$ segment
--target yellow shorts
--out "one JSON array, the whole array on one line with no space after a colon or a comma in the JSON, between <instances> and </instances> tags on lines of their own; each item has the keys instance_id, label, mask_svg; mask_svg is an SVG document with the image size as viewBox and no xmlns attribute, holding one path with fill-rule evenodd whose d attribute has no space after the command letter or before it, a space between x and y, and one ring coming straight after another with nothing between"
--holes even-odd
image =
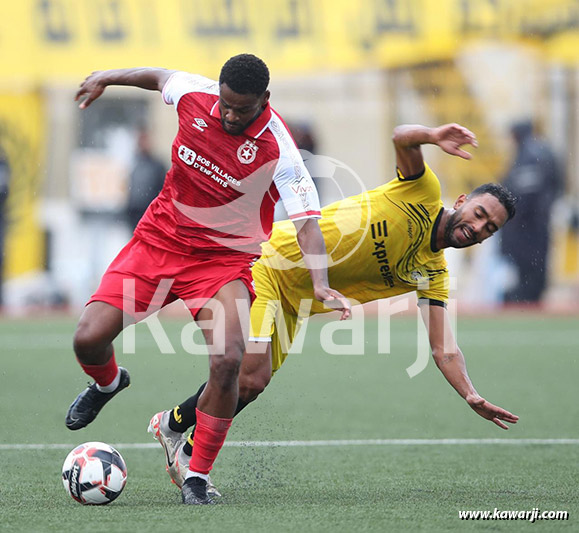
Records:
<instances>
[{"instance_id":1,"label":"yellow shorts","mask_svg":"<svg viewBox=\"0 0 579 533\"><path fill-rule=\"evenodd\" d=\"M252 273L255 284L256 298L252 304L250 316L250 341L259 342L271 342L272 364L272 375L281 367L287 356L292 343L304 320L293 314L286 311L282 308L280 290L275 277L272 271L258 262L252 268Z\"/></svg>"}]
</instances>

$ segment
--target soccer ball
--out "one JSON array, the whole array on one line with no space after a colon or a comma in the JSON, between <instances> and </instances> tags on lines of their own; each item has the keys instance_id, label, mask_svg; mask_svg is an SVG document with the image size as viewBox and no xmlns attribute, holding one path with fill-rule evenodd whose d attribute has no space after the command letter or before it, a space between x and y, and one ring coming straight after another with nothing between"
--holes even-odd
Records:
<instances>
[{"instance_id":1,"label":"soccer ball","mask_svg":"<svg viewBox=\"0 0 579 533\"><path fill-rule=\"evenodd\" d=\"M62 470L62 478L65 489L71 497L82 504L91 505L101 505L110 503L120 495L127 481L127 470L125 462L119 452L110 445L100 442L88 442L78 446L71 451L65 459Z\"/></svg>"}]
</instances>

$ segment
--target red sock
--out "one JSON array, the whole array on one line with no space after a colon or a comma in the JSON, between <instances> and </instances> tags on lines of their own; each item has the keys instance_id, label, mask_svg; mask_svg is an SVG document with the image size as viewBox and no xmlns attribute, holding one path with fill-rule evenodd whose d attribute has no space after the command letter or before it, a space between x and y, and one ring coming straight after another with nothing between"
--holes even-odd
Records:
<instances>
[{"instance_id":1,"label":"red sock","mask_svg":"<svg viewBox=\"0 0 579 533\"><path fill-rule=\"evenodd\" d=\"M196 409L197 420L194 435L194 441L192 457L189 463L189 467L192 471L207 475L211 471L214 462L225 440L233 419L227 419L214 417L204 413Z\"/></svg>"},{"instance_id":2,"label":"red sock","mask_svg":"<svg viewBox=\"0 0 579 533\"><path fill-rule=\"evenodd\" d=\"M114 354L107 363L103 365L86 365L78 361L85 373L93 378L99 386L105 387L111 384L118 374L118 368Z\"/></svg>"}]
</instances>

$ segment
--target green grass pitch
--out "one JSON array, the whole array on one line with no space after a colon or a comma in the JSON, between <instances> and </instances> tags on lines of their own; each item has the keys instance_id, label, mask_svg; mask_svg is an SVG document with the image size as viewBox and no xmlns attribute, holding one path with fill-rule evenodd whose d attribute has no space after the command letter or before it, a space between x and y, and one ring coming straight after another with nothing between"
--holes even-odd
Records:
<instances>
[{"instance_id":1,"label":"green grass pitch","mask_svg":"<svg viewBox=\"0 0 579 533\"><path fill-rule=\"evenodd\" d=\"M145 430L151 415L186 398L208 377L206 356L185 354L179 343L183 322L173 319L161 319L177 354L161 355L147 327L141 323L136 330L137 354L122 354L122 342L117 344L117 360L131 371L132 386L108 405L89 428L72 433L63 426L66 408L88 381L74 361L71 347L74 319L2 320L1 322L0 415L0 531L118 532L129 531L271 532L434 531L579 531L579 444L413 444L288 446L223 448L211 477L223 494L223 504L195 509L181 505L179 491L168 481L161 448L134 448L129 444L154 442ZM464 318L458 323L458 337L473 381L481 396L520 415L520 422L506 432L476 416L449 386L431 360L426 370L411 380L404 370L413 363L416 350L416 321L406 316L392 320L391 354L377 355L377 320L366 323L365 355L327 355L320 350L319 333L324 321L311 321L303 355L292 355L261 397L235 420L227 441L326 441L364 439L579 439L579 338L577 317L548 317L521 313L493 318ZM123 494L108 507L83 507L66 495L60 479L61 466L70 448L93 439L115 444L127 462L129 479ZM567 510L570 520L535 523L508 521L465 522L458 519L458 510L492 510L496 507L502 510ZM15 448L13 444L66 444L66 448Z\"/></svg>"}]
</instances>

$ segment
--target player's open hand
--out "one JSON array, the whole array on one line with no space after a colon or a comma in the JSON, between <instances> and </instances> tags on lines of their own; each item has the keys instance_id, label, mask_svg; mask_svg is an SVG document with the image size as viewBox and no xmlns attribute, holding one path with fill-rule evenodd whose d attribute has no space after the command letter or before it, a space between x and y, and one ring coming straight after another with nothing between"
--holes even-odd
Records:
<instances>
[{"instance_id":1,"label":"player's open hand","mask_svg":"<svg viewBox=\"0 0 579 533\"><path fill-rule=\"evenodd\" d=\"M322 302L327 306L335 310L341 311L341 315L340 320L344 320L350 317L351 313L351 305L348 299L339 292L328 287L322 288L314 288L314 294L316 299Z\"/></svg>"},{"instance_id":2,"label":"player's open hand","mask_svg":"<svg viewBox=\"0 0 579 533\"><path fill-rule=\"evenodd\" d=\"M478 145L475 134L466 128L454 123L438 126L434 131L435 143L443 150L452 155L458 156L464 159L471 159L472 155L459 147L469 144L476 148Z\"/></svg>"},{"instance_id":3,"label":"player's open hand","mask_svg":"<svg viewBox=\"0 0 579 533\"><path fill-rule=\"evenodd\" d=\"M508 430L510 428L504 422L515 424L518 421L519 417L500 407L494 405L477 395L468 395L466 400L470 407L478 414L482 417L493 422L502 429Z\"/></svg>"},{"instance_id":4,"label":"player's open hand","mask_svg":"<svg viewBox=\"0 0 579 533\"><path fill-rule=\"evenodd\" d=\"M80 87L75 96L75 101L81 100L79 107L80 109L84 109L88 106L103 93L107 85L104 79L105 71L97 71L92 73L81 83Z\"/></svg>"}]
</instances>

